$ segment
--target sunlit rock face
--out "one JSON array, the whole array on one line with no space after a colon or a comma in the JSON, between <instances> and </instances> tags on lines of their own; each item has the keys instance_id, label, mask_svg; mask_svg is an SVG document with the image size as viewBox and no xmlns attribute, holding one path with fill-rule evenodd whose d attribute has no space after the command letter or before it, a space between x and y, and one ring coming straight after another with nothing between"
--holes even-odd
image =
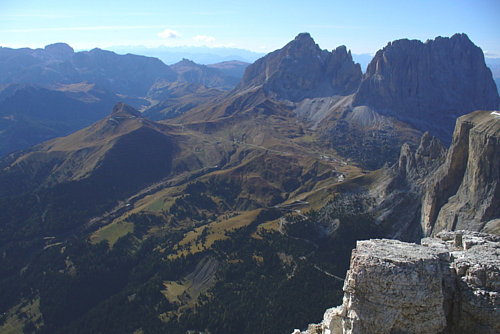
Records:
<instances>
[{"instance_id":1,"label":"sunlit rock face","mask_svg":"<svg viewBox=\"0 0 500 334\"><path fill-rule=\"evenodd\" d=\"M332 51L321 50L308 33L302 33L281 49L275 51L258 60L247 68L238 88L239 90L248 89L253 87L262 86L265 92L270 96L295 102L307 98L352 94L358 88L362 74L360 65L354 63L351 54L345 46L341 46Z\"/></svg>"},{"instance_id":2,"label":"sunlit rock face","mask_svg":"<svg viewBox=\"0 0 500 334\"><path fill-rule=\"evenodd\" d=\"M490 69L486 66L482 50L471 42L466 34L456 34L451 37L440 37L424 42L404 39L391 42L385 47L378 51L369 65L353 102L353 106L368 106L381 114L391 116L408 123L422 131L428 131L446 143L450 142L456 118L476 110L493 110L498 108L499 96Z\"/></svg>"},{"instance_id":3,"label":"sunlit rock face","mask_svg":"<svg viewBox=\"0 0 500 334\"><path fill-rule=\"evenodd\" d=\"M352 254L351 263L344 285L344 297L342 306L326 310L322 323L310 325L307 331L303 332L296 330L295 333L317 334L352 334L371 333L375 334L408 333L430 334L441 333L485 333L492 334L500 332L500 237L483 233L466 231L440 232L436 238L424 238L421 245L385 239L359 241Z\"/></svg>"},{"instance_id":4,"label":"sunlit rock face","mask_svg":"<svg viewBox=\"0 0 500 334\"><path fill-rule=\"evenodd\" d=\"M447 154L445 163L433 174L427 185L422 204L422 229L426 235L434 235L443 230L449 230L464 229L499 234L500 226L500 160L500 118L490 111L479 111L460 117L457 121L452 144Z\"/></svg>"}]
</instances>

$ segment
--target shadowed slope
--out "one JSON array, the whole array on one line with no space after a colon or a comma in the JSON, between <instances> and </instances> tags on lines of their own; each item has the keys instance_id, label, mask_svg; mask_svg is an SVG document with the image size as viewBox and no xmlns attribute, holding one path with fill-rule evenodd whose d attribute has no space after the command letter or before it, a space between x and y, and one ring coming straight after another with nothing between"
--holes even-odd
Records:
<instances>
[{"instance_id":1,"label":"shadowed slope","mask_svg":"<svg viewBox=\"0 0 500 334\"><path fill-rule=\"evenodd\" d=\"M64 230L81 222L86 217L104 209L117 200L169 174L173 157L176 151L174 140L169 136L166 128L155 124L141 118L139 113L132 108L123 104L118 104L111 115L89 127L64 138L57 139L38 145L28 152L12 155L3 160L1 182L4 186L1 191L1 197L14 196L2 203L2 207L14 202L18 205L27 205L32 198L36 198L36 205L23 213L29 217L41 217L42 223L39 227L59 230ZM8 212L4 212L4 229L19 221L22 217L10 216ZM22 196L26 197L25 203L21 201Z\"/></svg>"}]
</instances>

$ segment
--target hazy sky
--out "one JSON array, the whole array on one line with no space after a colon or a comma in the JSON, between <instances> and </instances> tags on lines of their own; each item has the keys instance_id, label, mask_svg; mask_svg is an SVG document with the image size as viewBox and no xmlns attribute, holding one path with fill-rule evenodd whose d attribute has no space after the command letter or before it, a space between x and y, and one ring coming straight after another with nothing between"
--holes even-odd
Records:
<instances>
[{"instance_id":1,"label":"hazy sky","mask_svg":"<svg viewBox=\"0 0 500 334\"><path fill-rule=\"evenodd\" d=\"M0 0L0 45L14 47L39 47L56 42L66 42L78 49L102 48L119 45L173 46L188 45L226 46L266 52L279 48L300 32L309 32L322 48L331 49L344 44L355 53L373 53L389 41L402 38L426 40L439 35L448 36L458 32L464 32L489 55L500 56L500 0L393 0L377 1L293 0L279 1L267 0L237 1L221 0L199 1L124 0L118 1L94 0L79 1L65 0Z\"/></svg>"}]
</instances>

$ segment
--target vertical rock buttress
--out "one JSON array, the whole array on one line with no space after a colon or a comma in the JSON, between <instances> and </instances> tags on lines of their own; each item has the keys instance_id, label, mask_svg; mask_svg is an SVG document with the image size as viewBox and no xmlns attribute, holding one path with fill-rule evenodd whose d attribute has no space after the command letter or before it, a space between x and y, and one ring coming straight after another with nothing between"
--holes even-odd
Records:
<instances>
[{"instance_id":1,"label":"vertical rock buttress","mask_svg":"<svg viewBox=\"0 0 500 334\"><path fill-rule=\"evenodd\" d=\"M457 121L452 144L447 154L446 161L433 175L427 184L422 203L422 228L425 235L434 235L443 230L453 230L464 229L476 231L485 231L499 233L500 225L497 219L500 215L500 118L490 111L478 111L461 117ZM496 222L489 222L496 219Z\"/></svg>"}]
</instances>

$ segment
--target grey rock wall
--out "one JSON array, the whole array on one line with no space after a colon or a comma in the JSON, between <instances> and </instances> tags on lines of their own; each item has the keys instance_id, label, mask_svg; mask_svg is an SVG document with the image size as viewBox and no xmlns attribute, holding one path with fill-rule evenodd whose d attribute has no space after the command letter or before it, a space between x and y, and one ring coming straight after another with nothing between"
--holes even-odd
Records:
<instances>
[{"instance_id":1,"label":"grey rock wall","mask_svg":"<svg viewBox=\"0 0 500 334\"><path fill-rule=\"evenodd\" d=\"M247 68L237 90L242 90L254 87L262 86L265 92L270 96L295 102L303 100L304 98L321 97L352 94L358 87L361 80L362 72L359 64L355 64L350 53L345 46L341 46L330 52L320 49L308 33L301 33L296 38L281 49L275 51L258 60Z\"/></svg>"},{"instance_id":2,"label":"grey rock wall","mask_svg":"<svg viewBox=\"0 0 500 334\"><path fill-rule=\"evenodd\" d=\"M456 118L472 111L482 109L498 109L499 97L491 72L485 63L482 50L471 42L466 34L456 34L451 37L440 37L424 42L404 39L391 42L385 47L378 51L369 65L353 102L353 106L369 106L381 114L391 116L408 123L422 131L428 131L446 143L450 142Z\"/></svg>"},{"instance_id":3,"label":"grey rock wall","mask_svg":"<svg viewBox=\"0 0 500 334\"><path fill-rule=\"evenodd\" d=\"M453 138L453 142L447 154L446 160L427 182L422 203L422 229L426 235L434 235L441 231L463 229L478 231L487 230L498 234L500 227L498 220L500 213L500 118L490 111L478 111L458 118Z\"/></svg>"},{"instance_id":4,"label":"grey rock wall","mask_svg":"<svg viewBox=\"0 0 500 334\"><path fill-rule=\"evenodd\" d=\"M351 263L344 285L344 297L342 306L326 310L322 323L310 325L304 333L297 330L293 333L318 334L367 334L415 333L424 334L480 333L491 334L500 333L500 237L482 233L466 231L441 232L436 238L425 238L420 245L385 239L359 241L352 254Z\"/></svg>"}]
</instances>

